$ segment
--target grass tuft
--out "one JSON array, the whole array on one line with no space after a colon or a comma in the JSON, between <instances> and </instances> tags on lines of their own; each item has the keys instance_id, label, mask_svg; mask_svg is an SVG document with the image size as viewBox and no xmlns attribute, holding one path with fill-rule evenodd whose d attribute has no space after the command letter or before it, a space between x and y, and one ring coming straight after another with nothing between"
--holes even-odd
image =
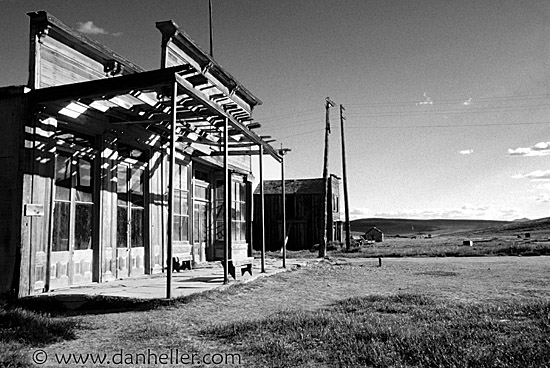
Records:
<instances>
[{"instance_id":1,"label":"grass tuft","mask_svg":"<svg viewBox=\"0 0 550 368\"><path fill-rule=\"evenodd\" d=\"M309 363L327 364L331 366L365 366L382 367L405 366L440 367L538 367L550 364L550 302L515 303L507 306L437 302L423 295L409 294L377 295L344 299L328 309L312 311L283 311L260 320L217 325L207 331L210 335L245 348L251 356L258 356L258 360L271 362L272 366L287 367Z\"/></svg>"},{"instance_id":2,"label":"grass tuft","mask_svg":"<svg viewBox=\"0 0 550 368\"><path fill-rule=\"evenodd\" d=\"M0 367L23 367L29 365L28 358L23 352L27 346L42 346L60 341L69 340L76 338L75 332L78 327L77 323L71 320L61 319L54 318L48 315L25 310L19 308L11 309L1 309L0 310L0 345L2 348L0 351Z\"/></svg>"}]
</instances>

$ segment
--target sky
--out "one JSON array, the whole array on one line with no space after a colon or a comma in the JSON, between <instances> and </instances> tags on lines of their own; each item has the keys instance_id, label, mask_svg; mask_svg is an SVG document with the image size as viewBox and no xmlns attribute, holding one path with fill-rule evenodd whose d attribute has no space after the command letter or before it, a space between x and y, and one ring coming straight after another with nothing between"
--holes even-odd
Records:
<instances>
[{"instance_id":1,"label":"sky","mask_svg":"<svg viewBox=\"0 0 550 368\"><path fill-rule=\"evenodd\" d=\"M342 156L339 104L344 106L348 190L352 218L377 217L511 220L522 218L550 217L550 3L546 0L408 0L276 0L213 0L214 59L264 103L254 110L253 117L263 125L257 132L277 139L272 145L292 149L285 157L285 178L322 178L326 96L338 105L330 110L329 171L342 177ZM145 69L160 68L160 34L154 22L172 19L204 50L208 50L208 0L172 0L62 1L0 0L0 16L3 32L0 45L0 86L26 84L27 78L29 21L26 12L45 10L73 28L78 29ZM264 179L281 179L280 165L266 158ZM254 164L257 177L258 160Z\"/></svg>"}]
</instances>

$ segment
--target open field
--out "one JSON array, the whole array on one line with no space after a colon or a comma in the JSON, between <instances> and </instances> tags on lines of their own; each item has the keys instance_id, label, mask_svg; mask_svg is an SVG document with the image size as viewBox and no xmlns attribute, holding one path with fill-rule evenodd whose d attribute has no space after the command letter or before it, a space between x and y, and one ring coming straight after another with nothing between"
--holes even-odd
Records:
<instances>
[{"instance_id":1,"label":"open field","mask_svg":"<svg viewBox=\"0 0 550 368\"><path fill-rule=\"evenodd\" d=\"M550 241L548 237L534 237L527 239L509 235L469 236L442 235L429 238L387 238L382 242L362 245L353 249L351 253L345 253L350 257L440 257L481 256L527 256L550 255ZM473 246L462 245L464 240L472 240ZM343 251L337 250L333 254L343 255Z\"/></svg>"},{"instance_id":2,"label":"open field","mask_svg":"<svg viewBox=\"0 0 550 368\"><path fill-rule=\"evenodd\" d=\"M333 367L338 366L415 367L445 366L497 367L544 367L550 365L550 257L385 258L379 268L377 260L339 258L320 262L317 266L302 268L245 284L237 284L225 290L209 292L168 303L152 302L140 304L140 310L132 310L132 303L111 299L102 314L50 317L17 309L1 312L2 348L0 367L18 361L21 366L30 365L33 353L47 354L47 366L61 366L55 362L55 354L107 354L107 359L130 358L134 366L155 366L134 363L144 354L168 354L178 348L178 354L195 353L197 359L216 354L218 358L240 359L243 367ZM25 334L30 325L41 329L40 336ZM129 307L127 312L110 313L126 303ZM202 363L194 366L214 366Z\"/></svg>"}]
</instances>

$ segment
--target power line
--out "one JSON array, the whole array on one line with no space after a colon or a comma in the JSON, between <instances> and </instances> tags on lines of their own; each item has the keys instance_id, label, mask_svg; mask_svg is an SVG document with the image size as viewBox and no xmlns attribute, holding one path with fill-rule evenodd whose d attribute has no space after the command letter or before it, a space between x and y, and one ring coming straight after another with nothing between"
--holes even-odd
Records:
<instances>
[{"instance_id":1,"label":"power line","mask_svg":"<svg viewBox=\"0 0 550 368\"><path fill-rule=\"evenodd\" d=\"M466 127L478 127L501 126L510 126L533 125L539 125L550 124L550 121L546 122L538 122L516 123L499 123L477 124L461 124L439 125L405 125L383 126L371 126L367 125L361 126L348 126L348 128L353 129L390 129L397 128L401 129L406 128L443 128Z\"/></svg>"},{"instance_id":2,"label":"power line","mask_svg":"<svg viewBox=\"0 0 550 368\"><path fill-rule=\"evenodd\" d=\"M550 95L524 95L522 96L511 96L489 97L485 97L475 98L471 96L465 98L436 100L430 99L430 105L432 106L446 104L463 104L466 102L473 104L482 103L516 101L531 101L545 99L549 99ZM416 100L414 101L401 101L379 102L373 102L361 104L348 104L346 105L352 108L359 107L374 107L397 106L405 106L416 105L424 101Z\"/></svg>"}]
</instances>

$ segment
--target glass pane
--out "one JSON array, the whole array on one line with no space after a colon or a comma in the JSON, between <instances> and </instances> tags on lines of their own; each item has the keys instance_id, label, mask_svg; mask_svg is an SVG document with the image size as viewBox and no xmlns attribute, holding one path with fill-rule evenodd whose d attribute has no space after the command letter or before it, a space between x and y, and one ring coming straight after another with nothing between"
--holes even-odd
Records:
<instances>
[{"instance_id":1,"label":"glass pane","mask_svg":"<svg viewBox=\"0 0 550 368\"><path fill-rule=\"evenodd\" d=\"M178 189L182 189L181 184L181 177L182 165L178 164L175 165L174 174L174 187Z\"/></svg>"},{"instance_id":2,"label":"glass pane","mask_svg":"<svg viewBox=\"0 0 550 368\"><path fill-rule=\"evenodd\" d=\"M117 183L118 205L123 206L127 205L128 198L127 177L127 167L123 165L119 165L117 169Z\"/></svg>"},{"instance_id":3,"label":"glass pane","mask_svg":"<svg viewBox=\"0 0 550 368\"><path fill-rule=\"evenodd\" d=\"M233 240L237 240L237 223L233 221L231 223L231 239Z\"/></svg>"},{"instance_id":4,"label":"glass pane","mask_svg":"<svg viewBox=\"0 0 550 368\"><path fill-rule=\"evenodd\" d=\"M143 194L143 181L144 171L145 170L132 168L131 171L130 191L133 193L138 194Z\"/></svg>"},{"instance_id":5,"label":"glass pane","mask_svg":"<svg viewBox=\"0 0 550 368\"><path fill-rule=\"evenodd\" d=\"M69 225L70 203L64 202L55 202L54 209L53 230L52 251L69 251Z\"/></svg>"},{"instance_id":6,"label":"glass pane","mask_svg":"<svg viewBox=\"0 0 550 368\"><path fill-rule=\"evenodd\" d=\"M203 199L207 199L207 188L204 187L199 185L195 185L194 196L196 198Z\"/></svg>"},{"instance_id":7,"label":"glass pane","mask_svg":"<svg viewBox=\"0 0 550 368\"><path fill-rule=\"evenodd\" d=\"M239 188L240 186L240 199L241 201L245 201L246 199L246 184L244 183L240 183Z\"/></svg>"},{"instance_id":8,"label":"glass pane","mask_svg":"<svg viewBox=\"0 0 550 368\"><path fill-rule=\"evenodd\" d=\"M127 208L119 206L117 208L117 247L122 248L127 247L127 239L128 221L127 217L128 215Z\"/></svg>"},{"instance_id":9,"label":"glass pane","mask_svg":"<svg viewBox=\"0 0 550 368\"><path fill-rule=\"evenodd\" d=\"M232 217L232 220L240 221L241 219L241 203L234 203L234 217Z\"/></svg>"},{"instance_id":10,"label":"glass pane","mask_svg":"<svg viewBox=\"0 0 550 368\"><path fill-rule=\"evenodd\" d=\"M76 201L85 202L93 202L92 197L92 165L90 161L82 159L80 159L77 161L77 166L76 170L77 174L76 195Z\"/></svg>"},{"instance_id":11,"label":"glass pane","mask_svg":"<svg viewBox=\"0 0 550 368\"><path fill-rule=\"evenodd\" d=\"M131 247L135 248L136 247L144 247L143 240L143 232L144 228L143 223L143 209L132 209L131 214Z\"/></svg>"},{"instance_id":12,"label":"glass pane","mask_svg":"<svg viewBox=\"0 0 550 368\"><path fill-rule=\"evenodd\" d=\"M70 171L70 157L65 154L61 153L56 156L55 179L55 184L56 188L55 193L55 199L66 200L70 199L71 178Z\"/></svg>"},{"instance_id":13,"label":"glass pane","mask_svg":"<svg viewBox=\"0 0 550 368\"><path fill-rule=\"evenodd\" d=\"M140 169L136 169L132 168L131 170L130 189L131 194L132 206L139 207L143 207L144 203L144 197L143 193L144 187L144 170Z\"/></svg>"},{"instance_id":14,"label":"glass pane","mask_svg":"<svg viewBox=\"0 0 550 368\"><path fill-rule=\"evenodd\" d=\"M242 241L246 241L247 226L246 222L241 222L241 239Z\"/></svg>"},{"instance_id":15,"label":"glass pane","mask_svg":"<svg viewBox=\"0 0 550 368\"><path fill-rule=\"evenodd\" d=\"M231 215L231 220L233 220L233 221L237 219L237 212L236 205L238 205L234 202L231 202L231 212L230 217Z\"/></svg>"},{"instance_id":16,"label":"glass pane","mask_svg":"<svg viewBox=\"0 0 550 368\"><path fill-rule=\"evenodd\" d=\"M232 196L231 200L234 201L239 201L240 199L240 192L238 189L238 183L234 182L231 182L231 196Z\"/></svg>"},{"instance_id":17,"label":"glass pane","mask_svg":"<svg viewBox=\"0 0 550 368\"><path fill-rule=\"evenodd\" d=\"M221 221L216 221L216 229L215 234L216 240L221 241L225 240L224 239L224 223Z\"/></svg>"},{"instance_id":18,"label":"glass pane","mask_svg":"<svg viewBox=\"0 0 550 368\"><path fill-rule=\"evenodd\" d=\"M181 241L181 216L174 216L173 223L173 240L176 241Z\"/></svg>"},{"instance_id":19,"label":"glass pane","mask_svg":"<svg viewBox=\"0 0 550 368\"><path fill-rule=\"evenodd\" d=\"M181 198L182 194L180 190L176 189L174 191L174 200L173 204L174 208L174 214L179 215L183 214L182 213L181 204Z\"/></svg>"},{"instance_id":20,"label":"glass pane","mask_svg":"<svg viewBox=\"0 0 550 368\"><path fill-rule=\"evenodd\" d=\"M223 202L219 201L216 201L215 206L216 206L215 211L215 218L218 220L223 220L224 214L224 207Z\"/></svg>"},{"instance_id":21,"label":"glass pane","mask_svg":"<svg viewBox=\"0 0 550 368\"><path fill-rule=\"evenodd\" d=\"M195 204L194 206L193 227L193 238L194 242L200 242L199 229L200 231L200 208L199 204Z\"/></svg>"},{"instance_id":22,"label":"glass pane","mask_svg":"<svg viewBox=\"0 0 550 368\"><path fill-rule=\"evenodd\" d=\"M224 199L224 188L223 181L216 181L215 195L217 201L223 201Z\"/></svg>"},{"instance_id":23,"label":"glass pane","mask_svg":"<svg viewBox=\"0 0 550 368\"><path fill-rule=\"evenodd\" d=\"M93 205L89 204L77 203L75 206L75 242L74 249L79 250L92 249L92 213Z\"/></svg>"},{"instance_id":24,"label":"glass pane","mask_svg":"<svg viewBox=\"0 0 550 368\"><path fill-rule=\"evenodd\" d=\"M187 202L188 193L186 192L182 192L181 195L181 214L184 215L188 215L188 200Z\"/></svg>"},{"instance_id":25,"label":"glass pane","mask_svg":"<svg viewBox=\"0 0 550 368\"><path fill-rule=\"evenodd\" d=\"M240 216L241 214L240 219L242 221L246 221L246 203L241 203L241 209Z\"/></svg>"},{"instance_id":26,"label":"glass pane","mask_svg":"<svg viewBox=\"0 0 550 368\"><path fill-rule=\"evenodd\" d=\"M206 205L202 205L199 211L200 213L201 224L200 241L203 242L207 242L208 231L207 230L207 218L206 213L207 215L207 210Z\"/></svg>"},{"instance_id":27,"label":"glass pane","mask_svg":"<svg viewBox=\"0 0 550 368\"><path fill-rule=\"evenodd\" d=\"M188 190L187 179L187 167L182 165L177 165L180 167L181 171L180 187L184 190Z\"/></svg>"},{"instance_id":28,"label":"glass pane","mask_svg":"<svg viewBox=\"0 0 550 368\"><path fill-rule=\"evenodd\" d=\"M188 241L189 239L188 218L186 215L185 217L181 217L182 221L181 230L181 240L184 241Z\"/></svg>"}]
</instances>

